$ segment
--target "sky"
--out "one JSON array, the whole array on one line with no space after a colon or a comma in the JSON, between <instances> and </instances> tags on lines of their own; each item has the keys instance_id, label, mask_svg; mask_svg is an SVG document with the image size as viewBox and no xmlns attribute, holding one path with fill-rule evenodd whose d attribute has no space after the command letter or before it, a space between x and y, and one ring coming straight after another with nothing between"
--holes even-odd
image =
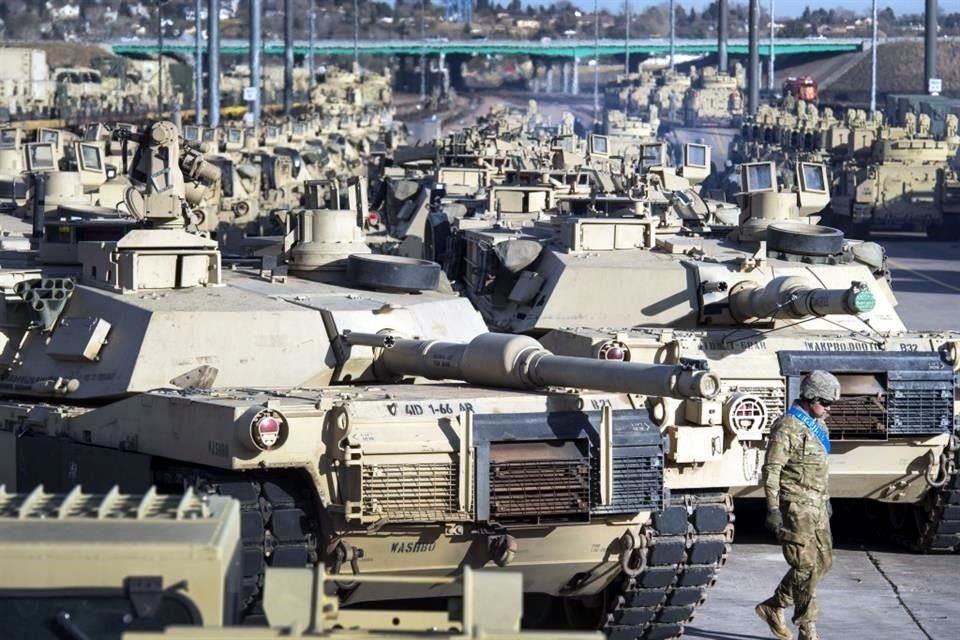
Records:
<instances>
[{"instance_id":1,"label":"sky","mask_svg":"<svg viewBox=\"0 0 960 640\"><path fill-rule=\"evenodd\" d=\"M857 12L867 13L872 5L872 0L775 0L775 15L793 17L800 15L807 6L814 8L821 7L826 9L835 8L844 8ZM915 13L922 14L924 9L924 0L899 0L895 3L888 0L878 0L878 11L890 4L897 14L906 13ZM710 0L677 0L678 6L701 10L710 4ZM600 7L615 11L622 10L624 0L599 0ZM631 0L631 7L637 9L653 4L659 4L667 0ZM593 9L593 0L572 0L573 4L588 9ZM946 9L954 0L939 0L940 9ZM525 0L524 4L542 5L543 0ZM729 0L730 4L747 4L747 0ZM769 7L770 0L760 0L760 5L765 8Z\"/></svg>"}]
</instances>

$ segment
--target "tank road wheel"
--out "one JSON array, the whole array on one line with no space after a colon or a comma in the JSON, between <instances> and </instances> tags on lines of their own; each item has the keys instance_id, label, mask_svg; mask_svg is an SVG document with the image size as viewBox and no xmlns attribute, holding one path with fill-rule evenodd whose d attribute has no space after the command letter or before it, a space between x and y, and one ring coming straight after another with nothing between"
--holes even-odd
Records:
<instances>
[{"instance_id":1,"label":"tank road wheel","mask_svg":"<svg viewBox=\"0 0 960 640\"><path fill-rule=\"evenodd\" d=\"M916 549L920 537L918 528L919 520L917 513L921 510L911 504L886 503L887 523L892 539L899 544L909 549Z\"/></svg>"},{"instance_id":2,"label":"tank road wheel","mask_svg":"<svg viewBox=\"0 0 960 640\"><path fill-rule=\"evenodd\" d=\"M844 237L843 231L830 227L791 222L782 222L769 225L767 232L767 245L769 250L780 253L816 257L827 257L842 253Z\"/></svg>"},{"instance_id":3,"label":"tank road wheel","mask_svg":"<svg viewBox=\"0 0 960 640\"><path fill-rule=\"evenodd\" d=\"M886 503L887 509L887 522L891 529L898 532L902 532L907 529L910 518L909 510L907 508L908 505L893 503Z\"/></svg>"},{"instance_id":4,"label":"tank road wheel","mask_svg":"<svg viewBox=\"0 0 960 640\"><path fill-rule=\"evenodd\" d=\"M561 598L565 617L568 625L571 629L593 630L602 628L606 621L607 612L610 608L611 588L606 588L602 594L585 598Z\"/></svg>"},{"instance_id":5,"label":"tank road wheel","mask_svg":"<svg viewBox=\"0 0 960 640\"><path fill-rule=\"evenodd\" d=\"M386 289L409 292L418 292L426 290L435 290L439 284L440 266L433 262L405 257L374 254L355 254L348 257L347 270L350 281L359 287L377 289Z\"/></svg>"},{"instance_id":6,"label":"tank road wheel","mask_svg":"<svg viewBox=\"0 0 960 640\"><path fill-rule=\"evenodd\" d=\"M548 629L556 620L557 603L555 598L546 594L540 593L525 593L523 596L523 607L522 628L527 629Z\"/></svg>"}]
</instances>

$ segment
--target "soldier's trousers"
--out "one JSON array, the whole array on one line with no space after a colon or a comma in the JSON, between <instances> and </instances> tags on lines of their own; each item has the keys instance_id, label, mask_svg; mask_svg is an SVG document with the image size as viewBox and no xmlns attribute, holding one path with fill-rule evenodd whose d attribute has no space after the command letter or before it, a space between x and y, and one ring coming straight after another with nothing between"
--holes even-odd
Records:
<instances>
[{"instance_id":1,"label":"soldier's trousers","mask_svg":"<svg viewBox=\"0 0 960 640\"><path fill-rule=\"evenodd\" d=\"M786 502L781 502L781 508L784 524L781 541L783 554L790 568L781 581L769 603L781 608L794 607L793 621L800 625L815 622L817 617L816 586L832 566L833 556L832 538L826 507Z\"/></svg>"}]
</instances>

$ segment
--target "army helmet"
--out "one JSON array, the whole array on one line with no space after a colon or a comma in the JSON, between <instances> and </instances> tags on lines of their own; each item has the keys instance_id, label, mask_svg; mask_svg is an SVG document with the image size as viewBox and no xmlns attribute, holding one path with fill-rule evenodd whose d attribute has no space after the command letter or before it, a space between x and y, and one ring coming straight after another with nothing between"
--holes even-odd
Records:
<instances>
[{"instance_id":1,"label":"army helmet","mask_svg":"<svg viewBox=\"0 0 960 640\"><path fill-rule=\"evenodd\" d=\"M832 374L823 370L814 370L804 377L800 384L800 398L811 400L818 398L834 402L840 399L840 384L837 378Z\"/></svg>"}]
</instances>

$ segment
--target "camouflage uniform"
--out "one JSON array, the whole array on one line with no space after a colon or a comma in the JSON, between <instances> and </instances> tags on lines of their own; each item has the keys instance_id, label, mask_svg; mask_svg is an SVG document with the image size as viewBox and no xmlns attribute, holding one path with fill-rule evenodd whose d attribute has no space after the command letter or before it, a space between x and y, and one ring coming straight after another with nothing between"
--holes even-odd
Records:
<instances>
[{"instance_id":1,"label":"camouflage uniform","mask_svg":"<svg viewBox=\"0 0 960 640\"><path fill-rule=\"evenodd\" d=\"M832 538L829 524L828 455L823 445L803 422L791 415L784 415L773 427L762 472L768 511L779 510L784 520L780 538L783 554L790 567L768 603L779 608L794 607L794 622L801 625L814 623L817 617L816 585L832 566Z\"/></svg>"}]
</instances>

